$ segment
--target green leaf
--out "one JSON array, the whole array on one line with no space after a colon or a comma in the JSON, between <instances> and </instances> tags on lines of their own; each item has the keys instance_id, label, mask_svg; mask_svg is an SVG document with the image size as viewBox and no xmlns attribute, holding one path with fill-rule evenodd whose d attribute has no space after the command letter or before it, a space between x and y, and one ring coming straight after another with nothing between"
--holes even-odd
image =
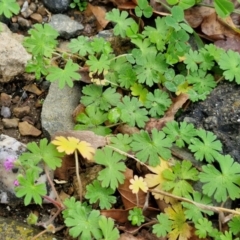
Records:
<instances>
[{"instance_id":1,"label":"green leaf","mask_svg":"<svg viewBox=\"0 0 240 240\"><path fill-rule=\"evenodd\" d=\"M109 148L105 147L105 148L97 150L94 157L96 164L100 164L105 166L105 169L101 170L98 175L98 180L103 182L101 183L102 187L109 187L113 189L114 191L118 186L118 185L123 183L125 178L123 173L126 169L126 165L122 162L123 159L124 161L126 157L116 152L113 152L113 150Z\"/></svg>"},{"instance_id":2,"label":"green leaf","mask_svg":"<svg viewBox=\"0 0 240 240\"><path fill-rule=\"evenodd\" d=\"M113 109L109 110L108 115L108 119L110 123L116 124L118 121L119 123L121 112L118 108L114 107L116 108L111 108Z\"/></svg>"},{"instance_id":3,"label":"green leaf","mask_svg":"<svg viewBox=\"0 0 240 240\"><path fill-rule=\"evenodd\" d=\"M186 160L181 161L183 162L178 162L173 166L171 170L167 169L162 172L162 176L167 180L163 182L162 185L163 190L168 191L175 195L185 197L190 195L188 194L193 192L193 189L192 184L189 183L188 180L197 181L198 179L198 171L194 168L192 166L191 162Z\"/></svg>"},{"instance_id":4,"label":"green leaf","mask_svg":"<svg viewBox=\"0 0 240 240\"><path fill-rule=\"evenodd\" d=\"M191 144L189 145L189 149L193 152L196 159L201 161L204 159L208 162L210 163L214 161L214 159L218 159L219 155L220 155L219 152L222 151L222 145L220 141L215 139L218 137L211 132L206 131L202 129L196 131L198 138L192 138L191 140Z\"/></svg>"},{"instance_id":5,"label":"green leaf","mask_svg":"<svg viewBox=\"0 0 240 240\"><path fill-rule=\"evenodd\" d=\"M95 53L104 53L102 54L106 55L110 54L113 50L111 46L110 42L106 41L104 38L100 37L96 37L95 39L94 37L90 44Z\"/></svg>"},{"instance_id":6,"label":"green leaf","mask_svg":"<svg viewBox=\"0 0 240 240\"><path fill-rule=\"evenodd\" d=\"M141 102L139 102L137 98L133 97L130 100L130 97L126 96L125 95L122 99L122 103L121 101L117 106L121 111L121 114L120 119L131 126L135 126L136 125L139 127L144 127L146 122L148 121L148 117L147 116L148 112L143 108Z\"/></svg>"},{"instance_id":7,"label":"green leaf","mask_svg":"<svg viewBox=\"0 0 240 240\"><path fill-rule=\"evenodd\" d=\"M20 156L19 160L24 163L24 161L26 166L26 162L31 161L33 162L33 165L37 165L41 161L43 160L48 166L50 168L54 170L57 168L55 167L60 167L62 162L61 157L65 154L63 153L59 153L54 145L50 143L48 145L48 142L46 138L40 140L39 145L39 147L35 142L31 142L27 144L27 149L31 152L29 153L24 153Z\"/></svg>"},{"instance_id":8,"label":"green leaf","mask_svg":"<svg viewBox=\"0 0 240 240\"><path fill-rule=\"evenodd\" d=\"M162 213L160 213L157 217L158 223L153 225L153 233L156 234L157 237L166 237L169 232L172 231L172 220L170 220L166 214Z\"/></svg>"},{"instance_id":9,"label":"green leaf","mask_svg":"<svg viewBox=\"0 0 240 240\"><path fill-rule=\"evenodd\" d=\"M200 55L198 51L192 51L194 50L190 49L188 54L187 52L185 55L185 59L184 62L186 65L186 67L187 69L192 71L193 72L198 70L198 64L202 62L203 62L203 58L201 54Z\"/></svg>"},{"instance_id":10,"label":"green leaf","mask_svg":"<svg viewBox=\"0 0 240 240\"><path fill-rule=\"evenodd\" d=\"M113 30L114 34L115 35L119 35L124 38L126 35L126 31L131 25L135 23L133 19L132 18L128 18L128 13L125 11L121 11L120 13L119 9L113 9L112 11L107 13L106 15L106 19L115 23L116 23Z\"/></svg>"},{"instance_id":11,"label":"green leaf","mask_svg":"<svg viewBox=\"0 0 240 240\"><path fill-rule=\"evenodd\" d=\"M131 221L131 224L134 225L140 226L142 222L143 223L145 220L145 218L144 218L142 209L137 207L134 207L133 209L129 211L128 220Z\"/></svg>"},{"instance_id":12,"label":"green leaf","mask_svg":"<svg viewBox=\"0 0 240 240\"><path fill-rule=\"evenodd\" d=\"M82 91L84 94L85 95L81 97L81 103L86 106L88 106L90 105L100 109L101 110L109 110L112 106L116 106L119 103L121 96L119 93L117 93L115 88L110 88L110 87L103 91L103 87L98 85L92 84L83 87Z\"/></svg>"},{"instance_id":13,"label":"green leaf","mask_svg":"<svg viewBox=\"0 0 240 240\"><path fill-rule=\"evenodd\" d=\"M74 129L77 130L90 130L94 132L96 134L104 136L109 134L111 131L112 130L107 127L103 126L99 126L102 124L107 120L107 113L104 113L98 109L94 106L89 106L85 109L85 113L81 113L76 117L76 121L80 123L76 125L75 125Z\"/></svg>"},{"instance_id":14,"label":"green leaf","mask_svg":"<svg viewBox=\"0 0 240 240\"><path fill-rule=\"evenodd\" d=\"M168 122L162 130L166 135L167 133L168 138L170 138L173 143L174 141L179 148L185 147L185 143L189 144L192 137L196 136L196 131L193 124L189 124L186 122L181 122L179 123L175 121L170 121L172 122Z\"/></svg>"},{"instance_id":15,"label":"green leaf","mask_svg":"<svg viewBox=\"0 0 240 240\"><path fill-rule=\"evenodd\" d=\"M95 73L100 74L104 71L108 71L111 60L110 60L108 55L102 54L101 55L99 59L96 57L92 55L89 56L89 60L86 61L86 64L89 65L89 68L91 72Z\"/></svg>"},{"instance_id":16,"label":"green leaf","mask_svg":"<svg viewBox=\"0 0 240 240\"><path fill-rule=\"evenodd\" d=\"M25 48L26 46L27 51L31 52L34 56L38 56L41 57L43 56L51 58L54 51L58 43L56 39L59 35L57 31L52 27L48 24L43 24L45 25L39 24L35 24L33 28L28 31L30 35L29 37L25 37L23 44Z\"/></svg>"},{"instance_id":17,"label":"green leaf","mask_svg":"<svg viewBox=\"0 0 240 240\"><path fill-rule=\"evenodd\" d=\"M234 161L229 155L223 156L224 155L219 155L217 160L219 164L220 170L216 169L213 165L209 164L202 167L202 171L199 175L200 181L204 183L203 187L203 193L210 197L214 197L217 202L225 202L229 198L233 200L240 197L240 187L239 189L240 181L240 164Z\"/></svg>"},{"instance_id":18,"label":"green leaf","mask_svg":"<svg viewBox=\"0 0 240 240\"><path fill-rule=\"evenodd\" d=\"M4 14L3 15L7 18L10 18L14 15L13 14L17 15L18 14L20 10L20 6L19 5L16 1L17 0L1 0L0 3L0 15Z\"/></svg>"},{"instance_id":19,"label":"green leaf","mask_svg":"<svg viewBox=\"0 0 240 240\"><path fill-rule=\"evenodd\" d=\"M115 196L111 196L114 192L114 190L110 188L104 188L101 186L99 181L96 180L92 182L92 184L87 185L86 188L87 192L86 193L85 198L88 199L91 204L99 202L100 209L110 209L112 204L116 203L116 198Z\"/></svg>"},{"instance_id":20,"label":"green leaf","mask_svg":"<svg viewBox=\"0 0 240 240\"><path fill-rule=\"evenodd\" d=\"M106 218L105 216L101 216L99 222L99 226L102 232L104 239L105 240L117 240L121 237L120 236L118 229L114 227L114 221L110 218Z\"/></svg>"},{"instance_id":21,"label":"green leaf","mask_svg":"<svg viewBox=\"0 0 240 240\"><path fill-rule=\"evenodd\" d=\"M192 73L186 77L188 83L193 85L193 89L199 96L201 100L204 100L211 91L215 88L217 84L216 83L213 76L214 75L208 74L204 71L199 69L199 70ZM190 100L197 101L195 100L200 100L195 98L197 97L195 95L193 98L192 100L192 95L190 95ZM205 98L204 97L205 95Z\"/></svg>"},{"instance_id":22,"label":"green leaf","mask_svg":"<svg viewBox=\"0 0 240 240\"><path fill-rule=\"evenodd\" d=\"M154 89L154 93L149 92L147 95L145 105L147 109L151 109L149 110L149 114L154 118L155 117L163 116L165 111L169 108L172 103L172 102L167 93L159 89L156 89L155 91Z\"/></svg>"},{"instance_id":23,"label":"green leaf","mask_svg":"<svg viewBox=\"0 0 240 240\"><path fill-rule=\"evenodd\" d=\"M118 149L124 152L129 152L131 148L130 149L130 144L132 141L132 137L127 134L119 134L115 135L116 136L110 138L110 143L109 145Z\"/></svg>"},{"instance_id":24,"label":"green leaf","mask_svg":"<svg viewBox=\"0 0 240 240\"><path fill-rule=\"evenodd\" d=\"M222 240L239 240L239 238L235 238L232 236L232 232L230 231L226 231L223 233L221 233L220 238Z\"/></svg>"},{"instance_id":25,"label":"green leaf","mask_svg":"<svg viewBox=\"0 0 240 240\"><path fill-rule=\"evenodd\" d=\"M45 77L48 73L48 70L46 66L48 63L48 59L43 58L39 56L37 56L37 57L33 59L29 62L27 64L25 71L29 73L35 73L35 76L37 80L39 80L43 74Z\"/></svg>"},{"instance_id":26,"label":"green leaf","mask_svg":"<svg viewBox=\"0 0 240 240\"><path fill-rule=\"evenodd\" d=\"M186 218L193 221L195 223L197 223L198 220L203 218L203 213L208 215L211 216L215 213L214 212L200 208L199 207L187 202L181 202L182 205L185 209L184 213L185 213ZM212 199L204 195L202 195L198 192L194 191L192 194L193 197L190 197L189 199L194 201L194 202L206 205L212 205Z\"/></svg>"},{"instance_id":27,"label":"green leaf","mask_svg":"<svg viewBox=\"0 0 240 240\"><path fill-rule=\"evenodd\" d=\"M195 224L196 232L195 230L196 235L200 237L201 238L206 238L208 234L208 233L212 232L213 229L212 222L211 222L205 218L200 218L202 219L199 219L197 223Z\"/></svg>"},{"instance_id":28,"label":"green leaf","mask_svg":"<svg viewBox=\"0 0 240 240\"><path fill-rule=\"evenodd\" d=\"M76 72L80 69L79 68L78 64L72 62L72 60L68 60L66 64L64 69L62 69L58 67L51 67L48 69L49 73L49 75L45 78L51 82L58 81L59 83L59 87L60 89L64 88L66 84L70 87L73 87L73 80L77 80L81 79L81 75L78 73Z\"/></svg>"},{"instance_id":29,"label":"green leaf","mask_svg":"<svg viewBox=\"0 0 240 240\"><path fill-rule=\"evenodd\" d=\"M126 65L124 69L119 73L119 77L118 81L121 87L128 88L130 88L136 81L137 80L136 73L133 68L131 64L127 64L129 65Z\"/></svg>"},{"instance_id":30,"label":"green leaf","mask_svg":"<svg viewBox=\"0 0 240 240\"><path fill-rule=\"evenodd\" d=\"M240 233L240 227L239 229L240 223L240 216L235 216L228 222L229 230L235 235L236 235Z\"/></svg>"},{"instance_id":31,"label":"green leaf","mask_svg":"<svg viewBox=\"0 0 240 240\"><path fill-rule=\"evenodd\" d=\"M149 4L147 0L138 0L137 2L138 6L135 7L135 13L137 17L142 17L142 15L147 18L150 18L152 16L153 10L151 6Z\"/></svg>"},{"instance_id":32,"label":"green leaf","mask_svg":"<svg viewBox=\"0 0 240 240\"><path fill-rule=\"evenodd\" d=\"M190 8L196 4L196 0L179 0L179 6L184 10Z\"/></svg>"},{"instance_id":33,"label":"green leaf","mask_svg":"<svg viewBox=\"0 0 240 240\"><path fill-rule=\"evenodd\" d=\"M133 140L131 144L129 145L132 147L132 151L136 152L136 156L140 161L144 162L144 163L148 161L150 166L156 167L160 162L159 157L160 155L163 159L167 160L171 157L171 153L170 148L172 146L172 142L169 138L165 138L165 136L164 132L160 131L158 133L157 129L153 129L151 137L150 136L146 131L141 130L140 132L133 135Z\"/></svg>"},{"instance_id":34,"label":"green leaf","mask_svg":"<svg viewBox=\"0 0 240 240\"><path fill-rule=\"evenodd\" d=\"M42 204L42 197L46 195L47 194L46 185L43 183L37 184L39 183L35 183L39 176L33 169L28 169L25 176L21 175L18 175L18 180L20 185L15 188L16 196L19 197L23 197L24 195L24 204L25 206L30 204L32 200L37 204Z\"/></svg>"},{"instance_id":35,"label":"green leaf","mask_svg":"<svg viewBox=\"0 0 240 240\"><path fill-rule=\"evenodd\" d=\"M144 88L142 84L135 83L130 89L131 89L131 94L134 96L139 96L139 101L143 103L145 103L147 97L148 91L146 88Z\"/></svg>"},{"instance_id":36,"label":"green leaf","mask_svg":"<svg viewBox=\"0 0 240 240\"><path fill-rule=\"evenodd\" d=\"M233 81L235 77L235 81L239 84L240 84L240 57L239 53L230 50L228 51L223 53L220 58L218 63L221 69L224 70L223 74L226 79L226 80Z\"/></svg>"},{"instance_id":37,"label":"green leaf","mask_svg":"<svg viewBox=\"0 0 240 240\"><path fill-rule=\"evenodd\" d=\"M69 232L72 237L75 238L79 237L79 239L84 240L88 240L93 238L98 239L102 238L102 233L100 229L98 224L100 216L100 212L98 210L86 211L86 207L85 207L80 204L77 204L74 209L69 210L69 213L64 222L65 222L66 226L70 228Z\"/></svg>"},{"instance_id":38,"label":"green leaf","mask_svg":"<svg viewBox=\"0 0 240 240\"><path fill-rule=\"evenodd\" d=\"M72 53L77 53L81 56L86 56L88 54L94 54L94 51L91 45L89 38L84 36L80 36L76 39L71 39L70 44L69 42L68 46Z\"/></svg>"},{"instance_id":39,"label":"green leaf","mask_svg":"<svg viewBox=\"0 0 240 240\"><path fill-rule=\"evenodd\" d=\"M214 0L214 6L217 13L221 18L224 18L228 16L232 13L234 9L234 5L231 1L227 0Z\"/></svg>"}]
</instances>

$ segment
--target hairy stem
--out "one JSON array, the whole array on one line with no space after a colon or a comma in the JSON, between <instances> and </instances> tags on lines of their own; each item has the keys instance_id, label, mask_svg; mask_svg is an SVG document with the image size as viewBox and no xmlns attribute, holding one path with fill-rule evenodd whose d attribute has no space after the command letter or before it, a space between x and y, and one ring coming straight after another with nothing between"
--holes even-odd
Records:
<instances>
[{"instance_id":1,"label":"hairy stem","mask_svg":"<svg viewBox=\"0 0 240 240\"><path fill-rule=\"evenodd\" d=\"M76 173L76 175L78 183L78 192L81 203L82 201L82 184L79 173L79 168L78 155L77 150L74 151L75 157Z\"/></svg>"}]
</instances>

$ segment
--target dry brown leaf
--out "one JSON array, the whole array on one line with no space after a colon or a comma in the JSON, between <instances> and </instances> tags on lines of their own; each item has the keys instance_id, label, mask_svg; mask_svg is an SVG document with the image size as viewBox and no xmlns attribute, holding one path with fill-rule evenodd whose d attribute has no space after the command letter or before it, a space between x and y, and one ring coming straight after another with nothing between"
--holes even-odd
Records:
<instances>
[{"instance_id":1,"label":"dry brown leaf","mask_svg":"<svg viewBox=\"0 0 240 240\"><path fill-rule=\"evenodd\" d=\"M130 179L133 179L133 172L132 170L127 168L124 174L125 176L125 180L123 184L119 185L118 190L121 196L125 209L129 209L135 207L137 204L136 194L133 194L131 190L129 188L130 183ZM143 192L144 191L139 190L138 195L138 205L139 207L143 207L146 200L147 193Z\"/></svg>"},{"instance_id":2,"label":"dry brown leaf","mask_svg":"<svg viewBox=\"0 0 240 240\"><path fill-rule=\"evenodd\" d=\"M160 119L151 118L146 124L145 129L150 132L151 130L155 128L159 130L160 130L164 127L167 122L175 120L174 119L174 117L177 112L186 102L189 98L190 97L186 94L182 93L174 99L172 104L169 109L166 113L164 117Z\"/></svg>"},{"instance_id":3,"label":"dry brown leaf","mask_svg":"<svg viewBox=\"0 0 240 240\"><path fill-rule=\"evenodd\" d=\"M237 52L240 53L240 39L236 38L228 38L225 40L219 40L213 43L216 45L216 46L226 50L226 51L231 49L232 50Z\"/></svg>"},{"instance_id":4,"label":"dry brown leaf","mask_svg":"<svg viewBox=\"0 0 240 240\"><path fill-rule=\"evenodd\" d=\"M127 222L128 220L128 210L118 209L112 209L108 210L101 210L101 215L104 215L105 217L109 217L113 219L119 223L123 223L122 224Z\"/></svg>"},{"instance_id":5,"label":"dry brown leaf","mask_svg":"<svg viewBox=\"0 0 240 240\"><path fill-rule=\"evenodd\" d=\"M199 26L201 26L200 25L204 19L206 17L210 15L216 11L212 8L204 7L194 7L186 10L185 11L185 18L190 25L191 27L195 28Z\"/></svg>"},{"instance_id":6,"label":"dry brown leaf","mask_svg":"<svg viewBox=\"0 0 240 240\"><path fill-rule=\"evenodd\" d=\"M98 32L102 30L106 27L109 22L110 21L106 20L106 9L103 7L98 6L94 6L89 3L88 2L88 6L91 10L93 14L97 20L99 24Z\"/></svg>"}]
</instances>

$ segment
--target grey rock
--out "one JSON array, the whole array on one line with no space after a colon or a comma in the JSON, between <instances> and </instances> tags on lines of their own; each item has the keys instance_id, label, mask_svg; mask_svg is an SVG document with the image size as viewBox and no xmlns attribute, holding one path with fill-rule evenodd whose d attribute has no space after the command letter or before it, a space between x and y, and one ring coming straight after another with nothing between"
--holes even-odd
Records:
<instances>
[{"instance_id":1,"label":"grey rock","mask_svg":"<svg viewBox=\"0 0 240 240\"><path fill-rule=\"evenodd\" d=\"M15 196L14 187L14 181L16 180L18 173L18 169L16 168L7 171L4 167L4 162L7 158L11 158L16 159L24 152L26 151L26 146L22 143L13 138L6 135L1 134L0 137L0 203L4 203L6 204L13 205L13 206L21 202L23 200L21 199L20 199ZM49 189L50 189L48 184L46 175L45 175L43 171L40 175L40 177L37 182L42 183L47 183L48 190ZM49 197L54 198L56 198L51 190L49 190L48 195ZM54 172L50 171L50 176L53 177L53 173Z\"/></svg>"},{"instance_id":2,"label":"grey rock","mask_svg":"<svg viewBox=\"0 0 240 240\"><path fill-rule=\"evenodd\" d=\"M79 103L80 99L80 95L81 89L77 83L73 88L66 86L62 89L59 89L57 81L51 84L48 95L43 104L41 116L42 128L45 135L50 139L52 135L56 132L61 131L72 130L74 127L74 123L72 119L72 115L73 111Z\"/></svg>"},{"instance_id":3,"label":"grey rock","mask_svg":"<svg viewBox=\"0 0 240 240\"><path fill-rule=\"evenodd\" d=\"M1 116L3 116L5 118L10 118L11 116L11 111L9 107L2 106L1 109Z\"/></svg>"},{"instance_id":4,"label":"grey rock","mask_svg":"<svg viewBox=\"0 0 240 240\"><path fill-rule=\"evenodd\" d=\"M14 35L8 32L9 31L0 32L0 82L8 82L14 78L16 76L21 74L25 71L25 67L27 63L27 61L31 59L31 55L27 53L27 52L21 44L21 43L16 40L13 36Z\"/></svg>"},{"instance_id":5,"label":"grey rock","mask_svg":"<svg viewBox=\"0 0 240 240\"><path fill-rule=\"evenodd\" d=\"M66 39L77 36L81 33L84 28L84 26L78 22L65 15L61 14L57 14L53 15L50 22L49 23L60 35L62 37Z\"/></svg>"},{"instance_id":6,"label":"grey rock","mask_svg":"<svg viewBox=\"0 0 240 240\"><path fill-rule=\"evenodd\" d=\"M61 13L65 12L68 8L70 4L73 1L71 0L43 0L43 3L45 7L49 10L54 13Z\"/></svg>"}]
</instances>

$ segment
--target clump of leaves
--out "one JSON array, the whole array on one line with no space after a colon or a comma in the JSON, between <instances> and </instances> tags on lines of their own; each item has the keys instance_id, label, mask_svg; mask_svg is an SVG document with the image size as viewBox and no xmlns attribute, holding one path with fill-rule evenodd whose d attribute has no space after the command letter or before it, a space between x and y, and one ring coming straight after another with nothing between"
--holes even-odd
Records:
<instances>
[{"instance_id":1,"label":"clump of leaves","mask_svg":"<svg viewBox=\"0 0 240 240\"><path fill-rule=\"evenodd\" d=\"M134 225L140 226L145 220L143 215L142 210L141 208L136 207L131 210L129 212L128 220L131 221L131 224Z\"/></svg>"},{"instance_id":2,"label":"clump of leaves","mask_svg":"<svg viewBox=\"0 0 240 240\"><path fill-rule=\"evenodd\" d=\"M0 15L4 15L6 18L10 18L14 15L13 14L17 15L18 14L20 10L20 6L19 5L16 1L17 0L1 0L0 3Z\"/></svg>"},{"instance_id":3,"label":"clump of leaves","mask_svg":"<svg viewBox=\"0 0 240 240\"><path fill-rule=\"evenodd\" d=\"M70 5L71 8L76 8L76 6L79 10L80 11L84 11L86 9L87 5L87 1L83 0L73 0L71 4Z\"/></svg>"}]
</instances>

